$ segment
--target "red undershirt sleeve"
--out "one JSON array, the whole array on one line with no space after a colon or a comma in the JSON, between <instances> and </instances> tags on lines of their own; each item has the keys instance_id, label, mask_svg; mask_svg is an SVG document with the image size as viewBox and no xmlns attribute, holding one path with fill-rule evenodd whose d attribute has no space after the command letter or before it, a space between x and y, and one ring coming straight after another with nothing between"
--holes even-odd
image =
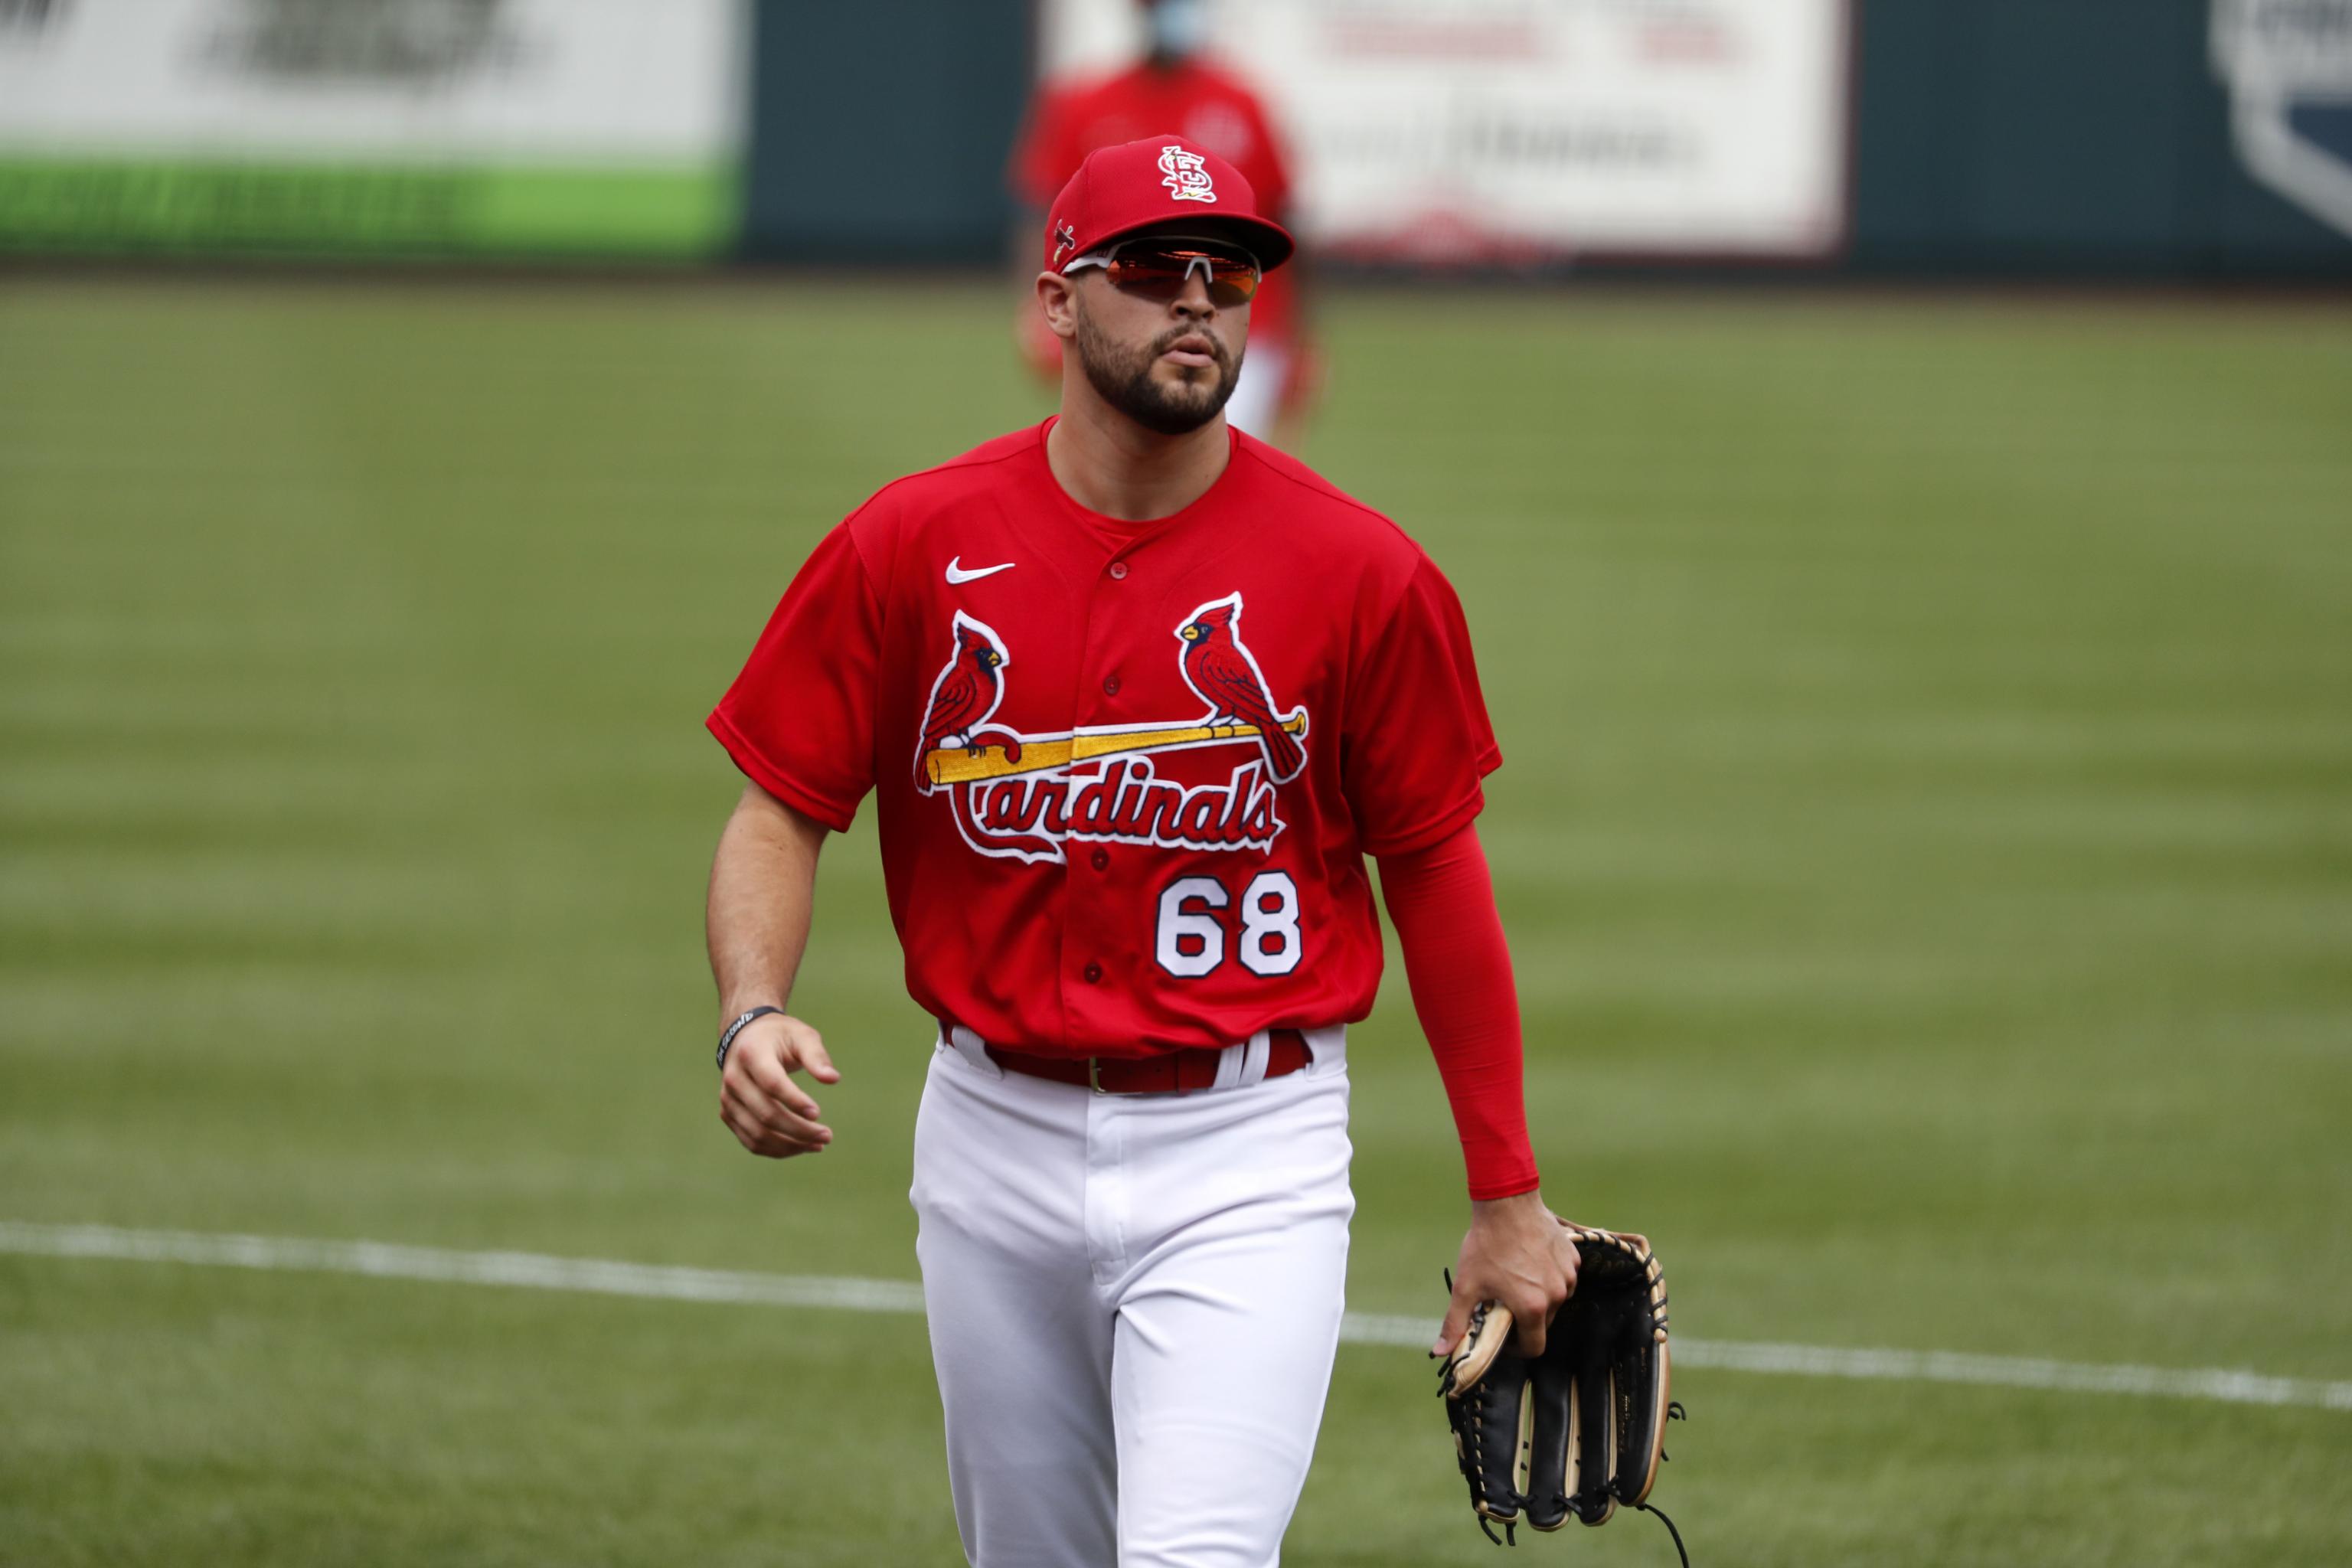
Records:
<instances>
[{"instance_id":1,"label":"red undershirt sleeve","mask_svg":"<svg viewBox=\"0 0 2352 1568\"><path fill-rule=\"evenodd\" d=\"M1490 869L1473 824L1467 823L1436 843L1411 852L1377 857L1384 901L1399 938L1416 1013L1441 1074L1463 1148L1472 1199L1491 1199L1533 1191L1539 1180L1526 1126L1521 1026L1509 955L1493 893Z\"/></svg>"}]
</instances>

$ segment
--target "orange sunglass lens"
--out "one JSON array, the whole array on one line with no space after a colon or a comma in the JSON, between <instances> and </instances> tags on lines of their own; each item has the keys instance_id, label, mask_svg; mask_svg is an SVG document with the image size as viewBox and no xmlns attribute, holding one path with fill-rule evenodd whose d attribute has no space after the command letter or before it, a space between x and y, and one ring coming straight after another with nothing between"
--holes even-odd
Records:
<instances>
[{"instance_id":1,"label":"orange sunglass lens","mask_svg":"<svg viewBox=\"0 0 2352 1568\"><path fill-rule=\"evenodd\" d=\"M1172 299L1184 289L1187 278L1198 262L1207 262L1213 279L1209 287L1212 299L1223 305L1245 302L1254 297L1260 278L1255 265L1244 258L1206 251L1151 249L1122 252L1111 260L1108 269L1112 282L1122 288Z\"/></svg>"}]
</instances>

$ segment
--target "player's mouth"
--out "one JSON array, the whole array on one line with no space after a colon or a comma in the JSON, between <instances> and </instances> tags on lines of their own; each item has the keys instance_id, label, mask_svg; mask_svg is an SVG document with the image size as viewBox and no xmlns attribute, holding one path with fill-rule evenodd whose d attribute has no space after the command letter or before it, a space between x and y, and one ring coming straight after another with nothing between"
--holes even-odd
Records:
<instances>
[{"instance_id":1,"label":"player's mouth","mask_svg":"<svg viewBox=\"0 0 2352 1568\"><path fill-rule=\"evenodd\" d=\"M1204 334L1195 331L1181 335L1162 352L1162 357L1182 365L1196 367L1215 367L1220 362L1218 347L1214 342Z\"/></svg>"}]
</instances>

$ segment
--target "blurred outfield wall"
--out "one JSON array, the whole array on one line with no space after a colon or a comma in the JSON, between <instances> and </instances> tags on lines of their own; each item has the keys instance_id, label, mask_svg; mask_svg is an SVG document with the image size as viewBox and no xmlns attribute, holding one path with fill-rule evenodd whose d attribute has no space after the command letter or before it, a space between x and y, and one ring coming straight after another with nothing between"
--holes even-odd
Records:
<instances>
[{"instance_id":1,"label":"blurred outfield wall","mask_svg":"<svg viewBox=\"0 0 2352 1568\"><path fill-rule=\"evenodd\" d=\"M1287 120L1307 186L1307 226L1363 261L1714 271L1762 265L1826 275L2352 280L2352 0L1218 0L1218 26ZM0 0L0 248L23 253L269 254L999 266L1011 215L1001 168L1037 70L1114 59L1133 26L1130 0L867 0L852 6L719 0ZM1393 189L1404 235L1447 240L1417 251L1358 243Z\"/></svg>"},{"instance_id":2,"label":"blurred outfield wall","mask_svg":"<svg viewBox=\"0 0 2352 1568\"><path fill-rule=\"evenodd\" d=\"M701 258L730 252L740 229L746 12L732 0L0 0L0 247L74 253Z\"/></svg>"}]
</instances>

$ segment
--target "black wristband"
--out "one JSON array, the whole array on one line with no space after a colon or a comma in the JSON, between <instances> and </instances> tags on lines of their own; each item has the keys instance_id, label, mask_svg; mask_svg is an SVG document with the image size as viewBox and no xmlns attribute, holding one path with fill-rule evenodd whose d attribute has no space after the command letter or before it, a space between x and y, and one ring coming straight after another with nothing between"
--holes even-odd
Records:
<instances>
[{"instance_id":1,"label":"black wristband","mask_svg":"<svg viewBox=\"0 0 2352 1568\"><path fill-rule=\"evenodd\" d=\"M729 1024L720 1037L716 1052L716 1064L722 1071L730 1048L740 1031L756 1019L768 1015L782 1016L785 1010L780 1006L763 1005L746 1011Z\"/></svg>"}]
</instances>

